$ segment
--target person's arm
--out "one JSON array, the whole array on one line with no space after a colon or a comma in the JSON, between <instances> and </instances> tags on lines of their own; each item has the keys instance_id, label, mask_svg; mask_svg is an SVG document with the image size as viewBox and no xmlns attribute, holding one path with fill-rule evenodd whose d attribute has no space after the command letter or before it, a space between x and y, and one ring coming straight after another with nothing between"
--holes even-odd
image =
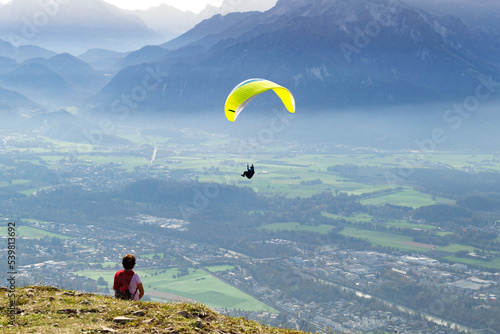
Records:
<instances>
[{"instance_id":1,"label":"person's arm","mask_svg":"<svg viewBox=\"0 0 500 334\"><path fill-rule=\"evenodd\" d=\"M142 282L141 284L140 282L137 286L137 287L139 291L139 299L140 299L144 296L145 292L143 286Z\"/></svg>"}]
</instances>

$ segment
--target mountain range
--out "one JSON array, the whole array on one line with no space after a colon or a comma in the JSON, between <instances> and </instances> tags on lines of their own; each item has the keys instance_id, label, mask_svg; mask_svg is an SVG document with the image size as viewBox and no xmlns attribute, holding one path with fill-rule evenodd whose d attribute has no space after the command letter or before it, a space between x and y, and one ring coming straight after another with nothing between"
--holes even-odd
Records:
<instances>
[{"instance_id":1,"label":"mountain range","mask_svg":"<svg viewBox=\"0 0 500 334\"><path fill-rule=\"evenodd\" d=\"M215 15L224 15L236 11L240 12L259 11L263 11L273 7L277 0L248 0L235 2L230 0L224 0L220 7L208 5L199 13L195 13L188 11L182 11L174 7L164 4L144 10L125 11L131 14L135 15L140 18L150 27L164 36L166 41L174 38L189 30L198 23Z\"/></svg>"},{"instance_id":2,"label":"mountain range","mask_svg":"<svg viewBox=\"0 0 500 334\"><path fill-rule=\"evenodd\" d=\"M59 54L48 59L39 57L27 60L19 64L13 64L12 69L0 75L0 85L7 87L28 96L41 103L48 106L61 107L83 103L85 99L96 93L106 82L105 77L96 71L89 65L81 60L69 54Z\"/></svg>"},{"instance_id":3,"label":"mountain range","mask_svg":"<svg viewBox=\"0 0 500 334\"><path fill-rule=\"evenodd\" d=\"M135 104L146 109L164 110L216 108L222 106L228 92L238 83L251 77L264 77L284 85L293 91L298 105L318 109L364 105L391 105L463 99L474 93L479 83L478 78L490 77L494 80L500 80L500 50L499 35L495 31L470 27L458 16L432 14L414 6L390 0L281 0L267 12L239 13L213 17L199 24L188 32L162 46L168 50L161 54L148 55L146 50L142 51L144 63L125 68L93 99L96 107L109 109L118 96L129 94L140 85L149 68L161 67L166 75L158 89L147 92L147 97Z\"/></svg>"},{"instance_id":4,"label":"mountain range","mask_svg":"<svg viewBox=\"0 0 500 334\"><path fill-rule=\"evenodd\" d=\"M453 101L462 101L476 92L479 85L486 82L493 93L500 78L500 34L497 21L492 18L500 11L500 5L492 2L488 8L469 1L385 0L280 0L271 9L264 11L233 12L213 15L186 32L168 42L152 30L136 15L122 12L101 0L75 0L52 10L58 13L28 41L31 45L16 46L8 41L0 42L0 85L5 96L16 93L16 103L3 103L15 109L22 100L31 106L38 103L46 108L59 108L71 105L96 113L138 110L145 112L175 113L181 111L219 110L232 87L249 78L261 77L274 81L290 89L294 94L298 107L313 110L325 110L363 106L391 106ZM12 22L16 8L25 16L34 11L26 11L28 0L14 0L0 11L0 32L5 40L7 22ZM49 40L58 41L60 48L75 35L85 51L78 58L70 54L51 51ZM267 99L257 99L251 104L258 108L278 105L279 101L272 96ZM138 35L140 46L132 49L112 47L125 40L132 41ZM225 1L227 7L235 1ZM162 6L157 11L171 9Z\"/></svg>"}]
</instances>

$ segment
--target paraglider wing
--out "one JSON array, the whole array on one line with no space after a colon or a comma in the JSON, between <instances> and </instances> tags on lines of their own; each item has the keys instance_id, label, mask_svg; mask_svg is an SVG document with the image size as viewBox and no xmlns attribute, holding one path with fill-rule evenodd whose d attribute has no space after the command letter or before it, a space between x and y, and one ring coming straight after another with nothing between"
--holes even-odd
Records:
<instances>
[{"instance_id":1,"label":"paraglider wing","mask_svg":"<svg viewBox=\"0 0 500 334\"><path fill-rule=\"evenodd\" d=\"M227 99L225 105L225 114L229 121L235 121L238 115L249 102L258 95L272 89L279 97L289 112L294 113L295 111L295 101L293 96L289 90L275 83L268 80L255 78L256 79L250 79L243 82L238 85L232 90Z\"/></svg>"}]
</instances>

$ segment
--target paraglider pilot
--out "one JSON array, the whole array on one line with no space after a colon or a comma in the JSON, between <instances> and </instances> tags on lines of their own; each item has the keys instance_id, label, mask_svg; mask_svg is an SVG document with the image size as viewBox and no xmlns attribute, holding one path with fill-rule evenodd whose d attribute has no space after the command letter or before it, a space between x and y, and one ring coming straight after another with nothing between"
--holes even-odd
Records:
<instances>
[{"instance_id":1,"label":"paraglider pilot","mask_svg":"<svg viewBox=\"0 0 500 334\"><path fill-rule=\"evenodd\" d=\"M247 171L246 171L240 176L245 177L245 176L249 179L251 179L255 173L253 163L250 168L247 163Z\"/></svg>"}]
</instances>

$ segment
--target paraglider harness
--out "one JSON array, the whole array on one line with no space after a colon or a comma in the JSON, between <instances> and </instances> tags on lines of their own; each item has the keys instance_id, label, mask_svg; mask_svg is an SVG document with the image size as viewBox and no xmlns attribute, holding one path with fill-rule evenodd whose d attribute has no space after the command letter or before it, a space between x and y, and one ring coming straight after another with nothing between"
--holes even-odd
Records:
<instances>
[{"instance_id":1,"label":"paraglider harness","mask_svg":"<svg viewBox=\"0 0 500 334\"><path fill-rule=\"evenodd\" d=\"M116 273L114 279L114 283L113 288L115 292L115 298L120 299L128 300L132 300L137 292L138 288L136 290L132 295L128 289L131 280L134 274L133 270L128 271L122 270Z\"/></svg>"},{"instance_id":2,"label":"paraglider harness","mask_svg":"<svg viewBox=\"0 0 500 334\"><path fill-rule=\"evenodd\" d=\"M246 171L240 176L245 177L245 176L249 179L251 179L255 173L253 163L249 169L248 163L247 166L247 171Z\"/></svg>"}]
</instances>

